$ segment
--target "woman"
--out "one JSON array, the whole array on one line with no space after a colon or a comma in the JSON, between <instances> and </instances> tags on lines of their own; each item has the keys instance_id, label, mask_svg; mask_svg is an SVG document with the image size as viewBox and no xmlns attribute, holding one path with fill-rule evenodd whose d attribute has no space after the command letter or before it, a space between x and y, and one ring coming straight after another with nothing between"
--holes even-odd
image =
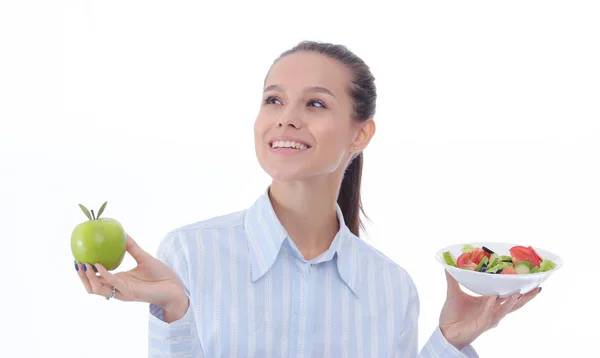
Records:
<instances>
[{"instance_id":1,"label":"woman","mask_svg":"<svg viewBox=\"0 0 600 358\"><path fill-rule=\"evenodd\" d=\"M374 79L368 67L344 46L304 41L276 60L265 79L263 100L255 125L255 148L259 164L274 180L249 209L188 225L173 231L162 241L156 258L145 252L128 236L127 250L139 264L132 271L113 274L97 264L98 275L87 265L74 263L80 278L89 293L122 300L150 303L149 356L217 357L417 357L419 301L416 288L407 272L359 238L361 204L360 191L363 152L376 132L374 120L376 93ZM508 313L522 307L540 291L500 300L496 297L471 297L462 292L455 280L447 274L447 299L440 315L439 325L421 351L422 357L477 357L470 344L480 335L497 324Z\"/></svg>"}]
</instances>

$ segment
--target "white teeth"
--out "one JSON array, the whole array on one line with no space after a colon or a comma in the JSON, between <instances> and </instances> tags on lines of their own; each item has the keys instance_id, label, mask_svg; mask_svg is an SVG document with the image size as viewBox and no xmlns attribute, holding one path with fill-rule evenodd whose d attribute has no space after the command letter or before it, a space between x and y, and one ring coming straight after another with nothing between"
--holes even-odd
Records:
<instances>
[{"instance_id":1,"label":"white teeth","mask_svg":"<svg viewBox=\"0 0 600 358\"><path fill-rule=\"evenodd\" d=\"M293 148L297 149L304 150L308 148L308 146L304 144L292 141L275 141L271 144L273 148Z\"/></svg>"}]
</instances>

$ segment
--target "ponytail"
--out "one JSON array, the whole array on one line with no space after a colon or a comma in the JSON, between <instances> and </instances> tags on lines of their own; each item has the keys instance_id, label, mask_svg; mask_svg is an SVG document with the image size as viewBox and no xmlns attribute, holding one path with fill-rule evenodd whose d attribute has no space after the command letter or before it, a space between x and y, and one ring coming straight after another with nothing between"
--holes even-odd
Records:
<instances>
[{"instance_id":1,"label":"ponytail","mask_svg":"<svg viewBox=\"0 0 600 358\"><path fill-rule=\"evenodd\" d=\"M353 159L346 169L341 185L337 202L341 209L346 225L355 236L360 236L360 229L365 227L360 217L361 211L364 215L360 192L363 161L363 153L361 153Z\"/></svg>"}]
</instances>

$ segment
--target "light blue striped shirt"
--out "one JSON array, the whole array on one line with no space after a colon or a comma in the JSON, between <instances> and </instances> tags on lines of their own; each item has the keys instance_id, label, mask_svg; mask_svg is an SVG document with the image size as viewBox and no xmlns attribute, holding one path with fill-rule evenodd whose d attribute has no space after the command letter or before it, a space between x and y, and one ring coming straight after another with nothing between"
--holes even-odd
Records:
<instances>
[{"instance_id":1,"label":"light blue striped shirt","mask_svg":"<svg viewBox=\"0 0 600 358\"><path fill-rule=\"evenodd\" d=\"M314 260L306 261L277 218L266 190L249 209L184 226L169 233L159 246L158 257L175 271L185 285L191 306L182 318L169 324L163 321L163 311L150 304L149 325L149 357L320 357L478 357L471 345L460 351L448 343L438 327L418 354L418 332L419 298L413 281L405 270L352 233L345 225L341 210L337 208L338 219L341 227L328 250Z\"/></svg>"}]
</instances>

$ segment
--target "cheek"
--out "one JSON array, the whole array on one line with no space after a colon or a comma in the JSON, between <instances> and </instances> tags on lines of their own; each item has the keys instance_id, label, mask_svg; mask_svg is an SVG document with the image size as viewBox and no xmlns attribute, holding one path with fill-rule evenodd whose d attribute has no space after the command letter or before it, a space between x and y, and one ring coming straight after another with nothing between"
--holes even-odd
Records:
<instances>
[{"instance_id":1,"label":"cheek","mask_svg":"<svg viewBox=\"0 0 600 358\"><path fill-rule=\"evenodd\" d=\"M348 129L341 126L333 120L322 121L318 126L311 127L311 132L320 148L329 150L342 152L348 146Z\"/></svg>"},{"instance_id":2,"label":"cheek","mask_svg":"<svg viewBox=\"0 0 600 358\"><path fill-rule=\"evenodd\" d=\"M258 117L255 122L254 125L254 131L255 139L257 140L261 140L264 136L267 130L267 122L264 118L260 117Z\"/></svg>"},{"instance_id":3,"label":"cheek","mask_svg":"<svg viewBox=\"0 0 600 358\"><path fill-rule=\"evenodd\" d=\"M258 139L258 137L260 129L260 124L258 120L257 119L254 123L254 133L255 139Z\"/></svg>"}]
</instances>

